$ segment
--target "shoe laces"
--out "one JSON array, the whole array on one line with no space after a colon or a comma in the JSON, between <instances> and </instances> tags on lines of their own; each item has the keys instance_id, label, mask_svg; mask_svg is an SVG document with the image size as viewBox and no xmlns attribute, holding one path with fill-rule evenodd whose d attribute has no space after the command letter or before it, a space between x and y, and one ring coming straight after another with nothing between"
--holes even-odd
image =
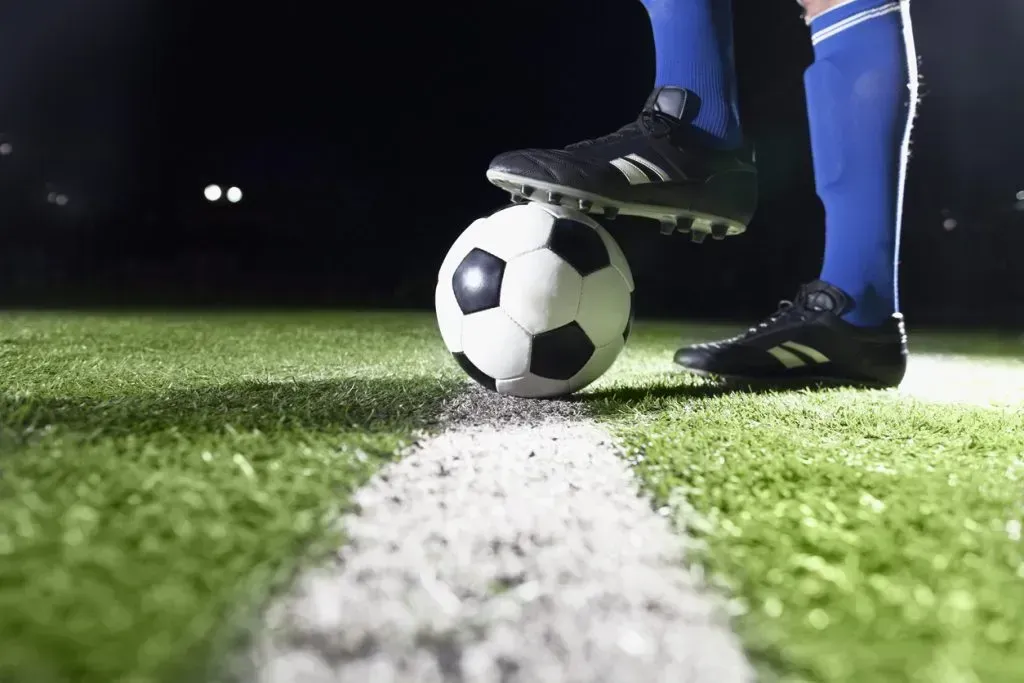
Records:
<instances>
[{"instance_id":1,"label":"shoe laces","mask_svg":"<svg viewBox=\"0 0 1024 683\"><path fill-rule=\"evenodd\" d=\"M780 300L774 313L745 331L732 337L700 345L713 348L720 348L726 345L742 342L760 333L784 319L794 316L804 317L805 313L802 307L796 305L800 300L800 294L795 300Z\"/></svg>"},{"instance_id":2,"label":"shoe laces","mask_svg":"<svg viewBox=\"0 0 1024 683\"><path fill-rule=\"evenodd\" d=\"M616 141L625 137L639 134L660 136L668 133L671 129L670 124L666 121L664 116L650 109L644 109L636 120L609 134L593 139L582 141L568 145L565 149L570 151L598 144L604 144Z\"/></svg>"},{"instance_id":3,"label":"shoe laces","mask_svg":"<svg viewBox=\"0 0 1024 683\"><path fill-rule=\"evenodd\" d=\"M796 318L801 321L806 319L806 309L802 304L806 299L807 294L806 287L801 287L796 296L793 300L780 300L775 312L734 339L743 339L757 334L785 319Z\"/></svg>"}]
</instances>

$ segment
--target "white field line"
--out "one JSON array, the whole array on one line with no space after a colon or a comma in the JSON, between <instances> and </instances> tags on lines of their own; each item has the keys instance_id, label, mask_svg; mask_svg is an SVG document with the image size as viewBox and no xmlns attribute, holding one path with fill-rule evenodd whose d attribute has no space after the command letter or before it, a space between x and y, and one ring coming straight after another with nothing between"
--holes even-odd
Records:
<instances>
[{"instance_id":1,"label":"white field line","mask_svg":"<svg viewBox=\"0 0 1024 683\"><path fill-rule=\"evenodd\" d=\"M342 520L349 541L332 564L300 575L293 590L269 609L250 663L257 683L632 683L729 683L752 680L753 675L718 601L682 563L683 541L638 493L638 486L607 435L576 408L554 402L497 401L473 391L464 415L490 415L480 424L458 424L414 447L402 460L386 468L357 494L358 512Z\"/></svg>"}]
</instances>

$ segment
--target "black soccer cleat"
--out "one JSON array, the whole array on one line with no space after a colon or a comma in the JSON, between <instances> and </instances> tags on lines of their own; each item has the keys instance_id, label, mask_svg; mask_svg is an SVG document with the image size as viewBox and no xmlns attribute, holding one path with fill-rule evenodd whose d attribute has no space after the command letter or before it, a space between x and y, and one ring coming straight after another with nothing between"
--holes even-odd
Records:
<instances>
[{"instance_id":1,"label":"black soccer cleat","mask_svg":"<svg viewBox=\"0 0 1024 683\"><path fill-rule=\"evenodd\" d=\"M897 313L882 325L869 328L854 326L840 318L854 307L850 297L837 288L819 280L802 287L794 301L781 303L776 313L741 335L725 340L688 346L677 350L674 361L689 372L720 378L730 383L787 387L823 385L883 388L898 386L904 377L907 361L907 340L902 315Z\"/></svg>"},{"instance_id":2,"label":"black soccer cleat","mask_svg":"<svg viewBox=\"0 0 1024 683\"><path fill-rule=\"evenodd\" d=\"M487 172L488 181L511 193L514 202L539 201L565 206L613 219L618 214L650 218L661 222L663 233L690 232L695 242L710 235L717 240L744 232L757 206L757 176L751 147L730 151L717 151L703 142L705 134L691 125L700 108L699 98L689 90L663 86L652 93L637 120L604 137L573 144L563 149L531 149L508 152L495 157Z\"/></svg>"}]
</instances>

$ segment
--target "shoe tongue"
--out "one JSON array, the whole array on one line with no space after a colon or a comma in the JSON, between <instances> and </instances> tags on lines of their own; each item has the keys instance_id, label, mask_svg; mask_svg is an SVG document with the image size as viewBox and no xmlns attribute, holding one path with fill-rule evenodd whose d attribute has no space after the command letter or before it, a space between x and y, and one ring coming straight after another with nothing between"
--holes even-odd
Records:
<instances>
[{"instance_id":1,"label":"shoe tongue","mask_svg":"<svg viewBox=\"0 0 1024 683\"><path fill-rule=\"evenodd\" d=\"M814 311L829 311L836 315L843 315L854 309L854 302L847 294L838 288L822 280L816 280L803 287L797 300L804 308Z\"/></svg>"},{"instance_id":2,"label":"shoe tongue","mask_svg":"<svg viewBox=\"0 0 1024 683\"><path fill-rule=\"evenodd\" d=\"M654 90L648 98L645 109L657 112L684 122L692 122L700 111L701 103L699 96L695 93L686 89L670 86L664 86Z\"/></svg>"}]
</instances>

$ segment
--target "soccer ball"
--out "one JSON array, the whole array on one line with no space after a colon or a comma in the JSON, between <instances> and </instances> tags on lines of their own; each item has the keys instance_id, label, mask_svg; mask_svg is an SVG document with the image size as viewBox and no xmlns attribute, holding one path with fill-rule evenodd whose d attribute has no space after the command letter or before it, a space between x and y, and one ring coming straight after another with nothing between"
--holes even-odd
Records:
<instances>
[{"instance_id":1,"label":"soccer ball","mask_svg":"<svg viewBox=\"0 0 1024 683\"><path fill-rule=\"evenodd\" d=\"M460 366L481 385L499 393L532 398L565 396L594 382L610 368L627 342L633 318L633 276L623 253L609 233L590 216L564 207L530 203L508 207L472 223L456 240L440 267L434 303L440 332L446 346Z\"/></svg>"}]
</instances>

